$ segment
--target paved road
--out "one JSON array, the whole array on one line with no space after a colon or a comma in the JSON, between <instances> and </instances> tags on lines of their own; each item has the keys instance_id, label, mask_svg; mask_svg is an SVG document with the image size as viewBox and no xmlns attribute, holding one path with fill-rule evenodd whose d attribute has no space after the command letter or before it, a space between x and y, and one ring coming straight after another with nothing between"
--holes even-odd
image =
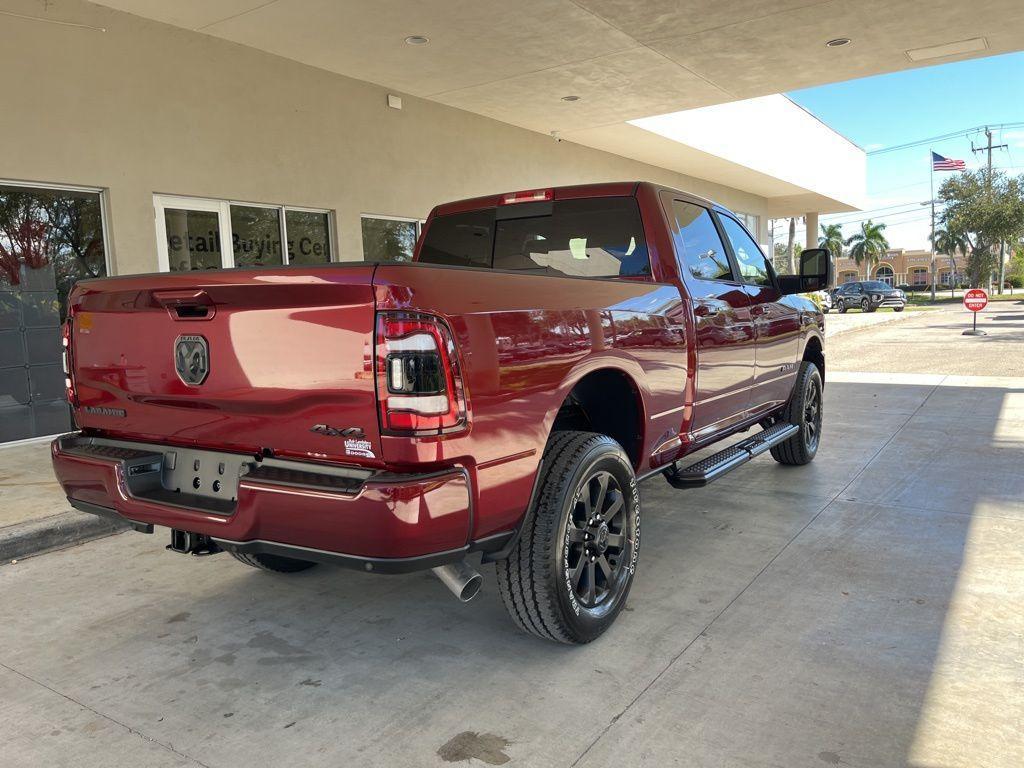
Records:
<instances>
[{"instance_id":1,"label":"paved road","mask_svg":"<svg viewBox=\"0 0 1024 768\"><path fill-rule=\"evenodd\" d=\"M889 323L906 321L916 310L906 311L899 313L887 309L874 312L865 313L858 310L853 310L843 313L832 311L827 314L825 320L825 333L827 339L854 331Z\"/></svg>"},{"instance_id":2,"label":"paved road","mask_svg":"<svg viewBox=\"0 0 1024 768\"><path fill-rule=\"evenodd\" d=\"M0 567L0 765L7 766L379 766L514 765L529 766L919 766L1017 768L1024 763L1020 645L1024 618L1024 380L832 372L826 389L827 427L821 453L809 468L782 468L765 456L706 489L679 493L657 478L644 485L643 554L629 607L606 637L582 649L558 646L515 633L498 600L489 568L481 598L459 605L428 575L382 577L324 567L288 577L256 572L226 557L189 558L164 551L164 537L128 533Z\"/></svg>"},{"instance_id":3,"label":"paved road","mask_svg":"<svg viewBox=\"0 0 1024 768\"><path fill-rule=\"evenodd\" d=\"M978 328L986 331L988 335L983 337L962 336L962 331L970 327L970 313L958 306L933 310L903 313L907 319L840 335L828 342L827 357L829 370L960 374L965 375L1024 376L1024 300L992 303L978 317ZM825 325L833 318L829 314Z\"/></svg>"}]
</instances>

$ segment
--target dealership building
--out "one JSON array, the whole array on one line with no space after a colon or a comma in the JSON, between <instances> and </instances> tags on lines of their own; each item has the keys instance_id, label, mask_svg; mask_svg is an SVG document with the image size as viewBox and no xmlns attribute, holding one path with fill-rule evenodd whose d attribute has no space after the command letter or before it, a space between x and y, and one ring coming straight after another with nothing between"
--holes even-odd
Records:
<instances>
[{"instance_id":1,"label":"dealership building","mask_svg":"<svg viewBox=\"0 0 1024 768\"><path fill-rule=\"evenodd\" d=\"M604 0L453 3L326 3L307 0L216 0L174 3L155 0L6 0L0 8L0 63L5 76L5 108L0 114L0 443L36 438L69 429L60 362L59 326L68 290L75 280L102 275L409 258L422 221L438 202L496 192L613 180L644 179L709 197L735 210L762 244L770 217L805 216L813 233L819 214L857 210L864 196L865 153L780 94L785 90L932 62L907 57L907 48L936 45L947 32L941 24L917 24L898 41L883 39L889 19L856 21L860 34L881 42L835 40L844 24L795 8L764 20L734 5L699 23L671 3L634 4ZM780 51L757 41L773 25L801 32ZM1015 41L994 31L986 38L984 54L1011 49ZM935 54L962 58L980 54L969 48Z\"/></svg>"}]
</instances>

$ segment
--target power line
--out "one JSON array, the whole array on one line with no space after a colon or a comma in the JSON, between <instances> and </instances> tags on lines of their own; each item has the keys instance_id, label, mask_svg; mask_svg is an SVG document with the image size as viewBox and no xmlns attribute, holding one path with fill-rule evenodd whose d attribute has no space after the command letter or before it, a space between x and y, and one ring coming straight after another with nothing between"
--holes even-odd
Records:
<instances>
[{"instance_id":1,"label":"power line","mask_svg":"<svg viewBox=\"0 0 1024 768\"><path fill-rule=\"evenodd\" d=\"M991 128L1000 130L1024 127L1024 122L1015 122L1011 123L1004 123L993 126L977 126L937 136L930 137L866 152L867 155L878 155L929 144L954 138L967 137L973 134L981 133Z\"/></svg>"}]
</instances>

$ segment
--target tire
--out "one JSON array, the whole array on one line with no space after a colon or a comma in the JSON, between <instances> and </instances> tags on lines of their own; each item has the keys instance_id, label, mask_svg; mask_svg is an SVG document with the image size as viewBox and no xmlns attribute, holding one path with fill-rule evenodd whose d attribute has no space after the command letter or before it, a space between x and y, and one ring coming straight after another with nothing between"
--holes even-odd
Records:
<instances>
[{"instance_id":1,"label":"tire","mask_svg":"<svg viewBox=\"0 0 1024 768\"><path fill-rule=\"evenodd\" d=\"M836 308L838 313L842 314L846 313L847 309L844 301L841 299L837 301Z\"/></svg>"},{"instance_id":2,"label":"tire","mask_svg":"<svg viewBox=\"0 0 1024 768\"><path fill-rule=\"evenodd\" d=\"M292 573L304 571L314 567L318 563L270 554L246 554L234 552L229 552L236 560L259 569L279 573Z\"/></svg>"},{"instance_id":3,"label":"tire","mask_svg":"<svg viewBox=\"0 0 1024 768\"><path fill-rule=\"evenodd\" d=\"M813 460L819 447L823 412L822 405L822 380L817 365L808 361L802 361L795 385L789 401L780 416L781 421L799 425L801 430L794 436L770 449L772 457L779 463L789 465L806 465Z\"/></svg>"},{"instance_id":4,"label":"tire","mask_svg":"<svg viewBox=\"0 0 1024 768\"><path fill-rule=\"evenodd\" d=\"M903 312L905 307L901 307L903 306L899 307L894 307L894 311L897 312Z\"/></svg>"},{"instance_id":5,"label":"tire","mask_svg":"<svg viewBox=\"0 0 1024 768\"><path fill-rule=\"evenodd\" d=\"M587 432L567 431L553 433L543 455L536 498L523 523L518 541L508 558L495 564L500 596L514 623L521 629L536 636L569 644L581 644L593 641L611 625L624 606L635 574L640 542L640 503L636 479L630 461L620 445L608 436ZM587 558L588 550L595 559Z\"/></svg>"},{"instance_id":6,"label":"tire","mask_svg":"<svg viewBox=\"0 0 1024 768\"><path fill-rule=\"evenodd\" d=\"M861 302L861 311L865 313L872 311L871 306L869 300L865 298Z\"/></svg>"}]
</instances>

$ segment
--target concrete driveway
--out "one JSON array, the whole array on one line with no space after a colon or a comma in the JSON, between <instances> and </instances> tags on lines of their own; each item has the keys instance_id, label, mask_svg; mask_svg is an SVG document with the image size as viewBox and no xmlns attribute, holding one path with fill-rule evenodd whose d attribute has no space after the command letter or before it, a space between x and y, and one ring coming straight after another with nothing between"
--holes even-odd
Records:
<instances>
[{"instance_id":1,"label":"concrete driveway","mask_svg":"<svg viewBox=\"0 0 1024 768\"><path fill-rule=\"evenodd\" d=\"M193 559L164 551L166 530L154 536L127 533L0 567L0 735L4 766L427 766L448 764L550 766L1021 766L1024 675L1020 654L1024 604L1024 380L839 373L826 387L827 433L819 458L807 468L782 468L765 456L707 489L679 493L657 478L643 485L645 516L641 564L627 611L605 637L587 647L564 647L518 634L504 614L488 567L483 595L461 606L429 575L383 577L326 567L288 577L261 573L223 556Z\"/></svg>"}]
</instances>

